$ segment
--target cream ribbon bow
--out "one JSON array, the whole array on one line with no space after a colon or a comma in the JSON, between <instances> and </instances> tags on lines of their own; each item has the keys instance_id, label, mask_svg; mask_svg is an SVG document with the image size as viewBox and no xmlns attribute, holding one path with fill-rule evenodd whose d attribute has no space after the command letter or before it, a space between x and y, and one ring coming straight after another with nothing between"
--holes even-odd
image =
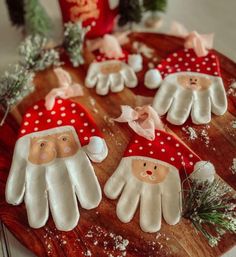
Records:
<instances>
[{"instance_id":1,"label":"cream ribbon bow","mask_svg":"<svg viewBox=\"0 0 236 257\"><path fill-rule=\"evenodd\" d=\"M127 122L134 132L135 132L139 135L149 140L154 140L155 138L155 129L163 130L164 132L164 126L160 118L157 113L152 107L147 105L142 107L137 107L134 109L131 107L127 105L122 105L121 108L122 113L121 114L119 118L113 119L114 121L121 122Z\"/></svg>"},{"instance_id":2,"label":"cream ribbon bow","mask_svg":"<svg viewBox=\"0 0 236 257\"><path fill-rule=\"evenodd\" d=\"M213 33L209 34L200 34L196 31L193 31L189 33L187 29L181 24L177 22L173 22L171 27L170 34L176 36L182 37L186 39L185 40L184 47L190 49L188 48L193 48L194 51L197 56L200 57L206 56L208 54L208 50L212 49L213 45L214 34Z\"/></svg>"},{"instance_id":3,"label":"cream ribbon bow","mask_svg":"<svg viewBox=\"0 0 236 257\"><path fill-rule=\"evenodd\" d=\"M70 74L63 69L61 68L55 68L54 71L58 79L59 83L59 88L55 88L53 89L46 95L45 100L45 106L47 110L52 110L53 107L55 103L55 99L58 97L62 97L60 98L65 99L72 97L81 96L83 95L83 91L81 85L73 82L71 77Z\"/></svg>"}]
</instances>

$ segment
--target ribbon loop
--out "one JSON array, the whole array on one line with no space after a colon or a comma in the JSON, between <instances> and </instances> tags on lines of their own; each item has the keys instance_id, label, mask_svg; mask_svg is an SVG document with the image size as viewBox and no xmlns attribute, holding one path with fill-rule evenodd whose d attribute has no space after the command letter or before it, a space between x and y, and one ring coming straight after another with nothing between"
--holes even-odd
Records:
<instances>
[{"instance_id":1,"label":"ribbon loop","mask_svg":"<svg viewBox=\"0 0 236 257\"><path fill-rule=\"evenodd\" d=\"M112 120L119 122L127 122L131 129L139 135L149 140L154 140L155 138L155 129L164 130L164 126L160 118L154 109L150 106L137 107L134 109L129 106L125 105L120 107L122 112L121 115L117 118Z\"/></svg>"},{"instance_id":2,"label":"ribbon loop","mask_svg":"<svg viewBox=\"0 0 236 257\"><path fill-rule=\"evenodd\" d=\"M213 39L214 35L212 34L204 34L200 35L198 32L194 31L190 33L188 33L190 34L186 37L184 47L187 48L193 48L195 52L198 57L202 57L207 55L209 49L212 49L213 45Z\"/></svg>"},{"instance_id":3,"label":"ribbon loop","mask_svg":"<svg viewBox=\"0 0 236 257\"><path fill-rule=\"evenodd\" d=\"M46 95L45 100L45 106L47 110L51 110L53 107L55 103L55 99L58 97L65 99L72 97L81 96L83 95L83 91L81 85L73 82L71 77L70 74L61 68L55 68L54 71L58 79L59 84L59 88L55 88L53 89Z\"/></svg>"},{"instance_id":4,"label":"ribbon loop","mask_svg":"<svg viewBox=\"0 0 236 257\"><path fill-rule=\"evenodd\" d=\"M181 37L185 39L184 47L190 49L188 48L193 48L193 49L195 53L198 57L203 57L207 55L208 54L208 50L212 49L213 45L214 34L213 33L209 34L200 34L196 31L188 32L188 30L181 24L177 22L173 22L172 25L170 33L172 35Z\"/></svg>"}]
</instances>

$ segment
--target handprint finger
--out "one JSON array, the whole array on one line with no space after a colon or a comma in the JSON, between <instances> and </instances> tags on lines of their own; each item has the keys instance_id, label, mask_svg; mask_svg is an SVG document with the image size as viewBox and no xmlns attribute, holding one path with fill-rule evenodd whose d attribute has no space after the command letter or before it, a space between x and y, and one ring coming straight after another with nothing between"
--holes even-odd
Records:
<instances>
[{"instance_id":1,"label":"handprint finger","mask_svg":"<svg viewBox=\"0 0 236 257\"><path fill-rule=\"evenodd\" d=\"M145 190L144 189L141 195L140 214L140 225L143 231L152 233L155 232L159 231L161 227L161 212L162 214L161 205L161 196L160 192L156 186L150 188L149 184L144 186Z\"/></svg>"},{"instance_id":2,"label":"handprint finger","mask_svg":"<svg viewBox=\"0 0 236 257\"><path fill-rule=\"evenodd\" d=\"M192 93L189 89L189 91L182 90L178 90L178 91L175 95L174 99L168 112L167 119L170 123L177 125L180 125L184 123L187 119L190 113L191 108L193 100Z\"/></svg>"}]
</instances>

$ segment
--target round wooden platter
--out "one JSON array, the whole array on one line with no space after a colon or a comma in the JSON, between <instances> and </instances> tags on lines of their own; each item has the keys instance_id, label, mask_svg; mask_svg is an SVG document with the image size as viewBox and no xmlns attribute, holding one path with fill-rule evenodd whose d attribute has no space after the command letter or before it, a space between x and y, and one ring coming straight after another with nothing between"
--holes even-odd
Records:
<instances>
[{"instance_id":1,"label":"round wooden platter","mask_svg":"<svg viewBox=\"0 0 236 257\"><path fill-rule=\"evenodd\" d=\"M4 125L0 130L0 217L2 221L18 240L38 256L51 256L55 257L68 256L72 257L85 256L103 257L107 256L148 257L156 256L201 257L205 256L212 257L220 256L236 244L236 235L225 234L222 240L217 247L211 248L202 235L198 234L187 220L183 219L175 226L167 225L163 219L160 231L152 234L142 232L139 226L139 213L137 212L133 220L129 224L124 224L118 220L115 213L117 201L108 200L104 195L101 203L98 208L88 211L80 208L81 217L78 225L73 231L67 232L58 231L55 227L51 216L45 227L38 229L29 228L24 204L17 206L8 205L5 201L5 187L18 130L19 124L13 116L9 115ZM134 90L125 89L123 92L102 97L95 94L94 90L85 88L83 97L72 99L83 104L93 117L103 133L109 149L108 157L100 164L93 164L102 188L117 166L130 139L131 131L126 124L113 123L110 118L120 116L120 105L125 104L133 106L140 104L140 99L144 101L148 99L136 95L152 96L156 93L143 87L143 77L148 63L153 62L153 58L149 59L144 58L144 69L139 74L139 86ZM195 151L202 159L209 160L214 164L220 177L235 190L236 186L236 177L230 169L233 159L236 155L236 133L231 123L235 120L236 104L235 92L231 90L228 97L229 103L228 113L221 117L214 117L209 125L201 126L192 125L190 119L182 126L174 126L167 124L169 130ZM141 42L154 49L155 63L169 53L182 47L182 40L178 38L156 34L134 33L131 36L131 41L126 47L131 50L133 41ZM52 70L38 73L35 79L36 91L24 99L17 107L18 114L23 115L27 108L39 99L43 98L50 89L57 86L57 80ZM226 89L228 91L231 83L236 79L236 64L218 53ZM63 67L69 71L75 81L83 84L86 71L85 67L73 68L68 64ZM199 137L191 141L186 131L189 125L198 133Z\"/></svg>"}]
</instances>

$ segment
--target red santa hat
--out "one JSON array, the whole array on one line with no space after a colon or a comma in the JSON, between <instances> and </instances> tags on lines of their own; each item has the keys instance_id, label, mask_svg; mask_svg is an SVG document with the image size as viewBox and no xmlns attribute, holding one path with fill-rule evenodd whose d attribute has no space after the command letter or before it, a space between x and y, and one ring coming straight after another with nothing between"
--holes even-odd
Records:
<instances>
[{"instance_id":1,"label":"red santa hat","mask_svg":"<svg viewBox=\"0 0 236 257\"><path fill-rule=\"evenodd\" d=\"M127 51L123 49L122 50L122 54L120 57L116 58L110 58L105 55L106 54L101 53L97 53L95 59L96 62L100 62L113 60L117 60L122 61L126 63L136 72L137 72L141 71L143 67L142 65L143 59L142 61L142 56L139 54L132 54Z\"/></svg>"},{"instance_id":2,"label":"red santa hat","mask_svg":"<svg viewBox=\"0 0 236 257\"><path fill-rule=\"evenodd\" d=\"M130 157L135 159L141 157L144 159L146 158L154 162L159 161L164 162L166 165L171 167L182 173L184 169L189 176L192 172L192 177L201 180L207 180L211 181L214 179L215 169L213 165L209 162L203 161L198 156L179 141L172 135L160 130L155 131L156 136L154 141L150 141L141 136L135 134L124 154L124 157Z\"/></svg>"},{"instance_id":3,"label":"red santa hat","mask_svg":"<svg viewBox=\"0 0 236 257\"><path fill-rule=\"evenodd\" d=\"M181 72L190 73L198 73L198 75L207 75L217 77L221 77L220 67L218 58L211 50L207 55L203 57L198 57L195 53L193 49L182 49L178 51L170 54L167 58L163 59L156 69L152 69L148 71L145 75L145 86L151 89L157 88L160 84L162 80L166 78L172 74L177 74Z\"/></svg>"},{"instance_id":4,"label":"red santa hat","mask_svg":"<svg viewBox=\"0 0 236 257\"><path fill-rule=\"evenodd\" d=\"M23 138L21 137L27 136L32 133L38 132L58 127L64 127L68 129L68 126L72 126L75 130L80 142L81 146L89 144L90 137L95 136L103 138L95 123L90 115L80 104L73 102L69 100L61 99L57 99L52 110L47 110L45 107L45 102L46 101L42 100L33 105L27 112L24 116L20 130L18 138Z\"/></svg>"},{"instance_id":5,"label":"red santa hat","mask_svg":"<svg viewBox=\"0 0 236 257\"><path fill-rule=\"evenodd\" d=\"M122 49L122 55L120 57L116 58L111 58L107 57L104 53L97 53L95 56L95 60L96 62L100 62L112 60L118 60L123 61L127 63L128 61L129 52L125 50Z\"/></svg>"}]
</instances>

